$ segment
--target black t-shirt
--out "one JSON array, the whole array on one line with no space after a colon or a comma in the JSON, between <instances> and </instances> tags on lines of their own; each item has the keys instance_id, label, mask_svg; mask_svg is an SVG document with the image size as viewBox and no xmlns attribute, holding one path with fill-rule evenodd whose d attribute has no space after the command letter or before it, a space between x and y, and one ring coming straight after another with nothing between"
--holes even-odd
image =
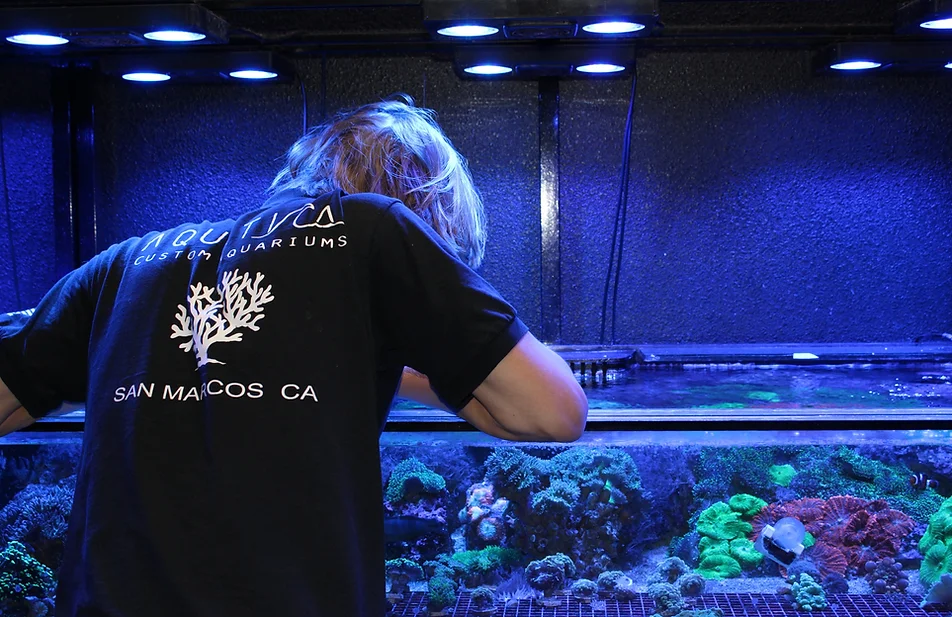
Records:
<instances>
[{"instance_id":1,"label":"black t-shirt","mask_svg":"<svg viewBox=\"0 0 952 617\"><path fill-rule=\"evenodd\" d=\"M66 400L86 402L84 443L57 598L59 617L202 617L211 616L378 617L384 613L384 551L378 440L404 364L428 375L435 390L451 408L460 405L522 337L525 327L490 285L461 263L426 224L399 202L381 196L328 194L316 200L285 192L237 220L186 225L117 244L59 282L31 315L8 316L0 324L0 376L30 413L40 417Z\"/></svg>"}]
</instances>

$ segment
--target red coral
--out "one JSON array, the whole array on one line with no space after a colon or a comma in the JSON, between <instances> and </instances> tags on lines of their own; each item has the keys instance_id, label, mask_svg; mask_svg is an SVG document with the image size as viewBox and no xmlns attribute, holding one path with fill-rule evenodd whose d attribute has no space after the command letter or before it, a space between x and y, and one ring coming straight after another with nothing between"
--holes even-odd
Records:
<instances>
[{"instance_id":1,"label":"red coral","mask_svg":"<svg viewBox=\"0 0 952 617\"><path fill-rule=\"evenodd\" d=\"M763 528L767 525L772 525L785 516L782 504L769 504L751 519L752 531L749 536L750 541L755 541L760 534Z\"/></svg>"},{"instance_id":2,"label":"red coral","mask_svg":"<svg viewBox=\"0 0 952 617\"><path fill-rule=\"evenodd\" d=\"M857 545L862 544L867 532L867 525L870 519L870 514L864 510L859 510L851 515L843 527L836 530L838 533L832 534L831 540L840 539L844 545Z\"/></svg>"},{"instance_id":3,"label":"red coral","mask_svg":"<svg viewBox=\"0 0 952 617\"><path fill-rule=\"evenodd\" d=\"M915 522L907 515L899 510L887 509L874 514L867 526L867 534L868 544L884 552L886 556L892 557L898 552L903 541L908 534L912 532L915 527Z\"/></svg>"},{"instance_id":4,"label":"red coral","mask_svg":"<svg viewBox=\"0 0 952 617\"><path fill-rule=\"evenodd\" d=\"M825 530L825 533L832 533L839 535L851 516L856 512L865 508L868 502L862 499L851 496L841 496L832 497L828 499L823 507L823 515L818 521L819 528Z\"/></svg>"},{"instance_id":5,"label":"red coral","mask_svg":"<svg viewBox=\"0 0 952 617\"><path fill-rule=\"evenodd\" d=\"M834 572L841 575L845 575L848 566L848 562L846 557L840 549L824 542L820 541L808 550L807 556L811 559L818 569L820 573L821 577L825 578L829 574Z\"/></svg>"},{"instance_id":6,"label":"red coral","mask_svg":"<svg viewBox=\"0 0 952 617\"><path fill-rule=\"evenodd\" d=\"M824 513L825 500L816 498L802 498L802 499L791 501L783 505L782 511L784 516L796 518L801 521L809 532L814 534L818 533L821 529L817 523Z\"/></svg>"}]
</instances>

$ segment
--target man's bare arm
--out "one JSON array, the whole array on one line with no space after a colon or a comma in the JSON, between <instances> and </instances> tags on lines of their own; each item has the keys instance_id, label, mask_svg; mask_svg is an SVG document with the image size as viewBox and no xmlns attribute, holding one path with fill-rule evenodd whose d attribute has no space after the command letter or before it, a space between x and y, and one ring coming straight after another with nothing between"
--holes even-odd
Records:
<instances>
[{"instance_id":1,"label":"man's bare arm","mask_svg":"<svg viewBox=\"0 0 952 617\"><path fill-rule=\"evenodd\" d=\"M529 441L574 441L582 434L587 416L587 398L565 362L531 335L527 333L474 392L474 397L458 415L481 431L503 439ZM406 368L400 387L400 396L442 409L446 409L433 392L425 376Z\"/></svg>"},{"instance_id":2,"label":"man's bare arm","mask_svg":"<svg viewBox=\"0 0 952 617\"><path fill-rule=\"evenodd\" d=\"M0 378L0 437L33 423L32 419L3 381Z\"/></svg>"}]
</instances>

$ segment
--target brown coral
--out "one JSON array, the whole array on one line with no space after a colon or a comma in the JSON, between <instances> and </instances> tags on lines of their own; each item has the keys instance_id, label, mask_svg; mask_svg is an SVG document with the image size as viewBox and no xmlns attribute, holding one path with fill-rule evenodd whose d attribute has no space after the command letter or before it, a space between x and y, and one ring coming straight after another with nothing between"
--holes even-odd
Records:
<instances>
[{"instance_id":1,"label":"brown coral","mask_svg":"<svg viewBox=\"0 0 952 617\"><path fill-rule=\"evenodd\" d=\"M834 572L840 575L845 575L848 565L849 565L846 557L840 549L824 542L820 541L809 549L807 555L813 562L819 571L822 578Z\"/></svg>"}]
</instances>

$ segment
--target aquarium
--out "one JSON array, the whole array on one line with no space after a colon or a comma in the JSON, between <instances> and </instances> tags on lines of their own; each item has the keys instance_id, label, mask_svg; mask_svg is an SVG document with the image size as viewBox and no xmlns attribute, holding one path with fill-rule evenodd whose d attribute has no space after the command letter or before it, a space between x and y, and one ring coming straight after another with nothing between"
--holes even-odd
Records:
<instances>
[{"instance_id":1,"label":"aquarium","mask_svg":"<svg viewBox=\"0 0 952 617\"><path fill-rule=\"evenodd\" d=\"M625 350L600 355L563 350L593 404L584 437L572 444L506 442L475 432L451 415L398 401L381 441L381 471L385 489L388 591L392 615L436 614L521 616L604 615L711 617L716 616L847 615L868 616L952 615L952 563L952 366L946 357L842 357L784 362L782 357L697 355ZM37 604L51 608L81 442L82 413L75 413L0 440L0 537L6 546L0 610L4 616L40 614Z\"/></svg>"}]
</instances>

